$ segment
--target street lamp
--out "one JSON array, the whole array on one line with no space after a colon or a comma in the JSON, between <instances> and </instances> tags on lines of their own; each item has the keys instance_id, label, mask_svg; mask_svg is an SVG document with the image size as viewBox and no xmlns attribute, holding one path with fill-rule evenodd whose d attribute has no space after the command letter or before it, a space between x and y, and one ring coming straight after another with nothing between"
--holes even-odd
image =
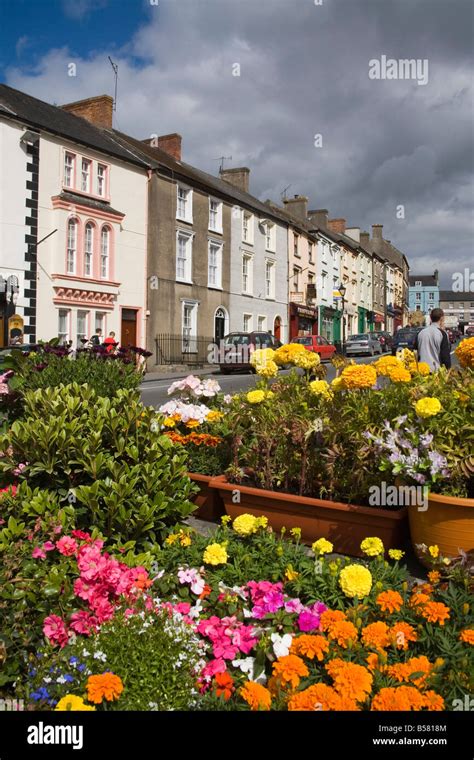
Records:
<instances>
[{"instance_id":1,"label":"street lamp","mask_svg":"<svg viewBox=\"0 0 474 760\"><path fill-rule=\"evenodd\" d=\"M344 312L345 302L346 286L341 282L339 285L338 289L341 296L342 306L342 312L341 316L342 322L342 353L344 356L345 350L345 338L346 340L345 331L345 321Z\"/></svg>"}]
</instances>

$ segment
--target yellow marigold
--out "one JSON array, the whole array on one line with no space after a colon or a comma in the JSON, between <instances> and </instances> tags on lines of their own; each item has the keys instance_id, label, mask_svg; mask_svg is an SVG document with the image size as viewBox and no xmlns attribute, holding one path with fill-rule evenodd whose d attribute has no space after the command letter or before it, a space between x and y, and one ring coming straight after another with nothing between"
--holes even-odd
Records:
<instances>
[{"instance_id":1,"label":"yellow marigold","mask_svg":"<svg viewBox=\"0 0 474 760\"><path fill-rule=\"evenodd\" d=\"M200 424L199 420L195 419L190 419L185 423L187 428L193 428L199 426Z\"/></svg>"},{"instance_id":2,"label":"yellow marigold","mask_svg":"<svg viewBox=\"0 0 474 760\"><path fill-rule=\"evenodd\" d=\"M288 702L288 711L340 711L359 710L355 701L339 694L334 688L322 683L317 683L302 691L291 696Z\"/></svg>"},{"instance_id":3,"label":"yellow marigold","mask_svg":"<svg viewBox=\"0 0 474 760\"><path fill-rule=\"evenodd\" d=\"M330 387L327 381L323 380L315 380L309 383L309 387L312 394L322 396L327 399L330 399L332 396L331 392Z\"/></svg>"},{"instance_id":4,"label":"yellow marigold","mask_svg":"<svg viewBox=\"0 0 474 760\"><path fill-rule=\"evenodd\" d=\"M425 701L423 695L415 688L411 686L401 686L397 687L384 687L372 698L371 711L420 711L425 705Z\"/></svg>"},{"instance_id":5,"label":"yellow marigold","mask_svg":"<svg viewBox=\"0 0 474 760\"><path fill-rule=\"evenodd\" d=\"M323 636L319 635L303 634L293 639L289 653L306 657L311 660L315 658L319 661L323 660L325 655L329 650L329 643Z\"/></svg>"},{"instance_id":6,"label":"yellow marigold","mask_svg":"<svg viewBox=\"0 0 474 760\"><path fill-rule=\"evenodd\" d=\"M382 541L377 537L368 537L363 540L360 545L361 550L368 556L378 556L384 553L384 546Z\"/></svg>"},{"instance_id":7,"label":"yellow marigold","mask_svg":"<svg viewBox=\"0 0 474 760\"><path fill-rule=\"evenodd\" d=\"M421 417L425 418L436 415L442 410L442 406L438 398L430 397L423 397L416 402L415 406L415 410L417 414Z\"/></svg>"},{"instance_id":8,"label":"yellow marigold","mask_svg":"<svg viewBox=\"0 0 474 760\"><path fill-rule=\"evenodd\" d=\"M334 391L339 391L344 389L344 381L342 377L343 376L336 376L331 382L331 389Z\"/></svg>"},{"instance_id":9,"label":"yellow marigold","mask_svg":"<svg viewBox=\"0 0 474 760\"><path fill-rule=\"evenodd\" d=\"M355 643L358 637L358 633L357 629L352 622L345 620L340 620L332 623L328 631L328 638L337 642L341 647L346 648L348 647L350 642Z\"/></svg>"},{"instance_id":10,"label":"yellow marigold","mask_svg":"<svg viewBox=\"0 0 474 760\"><path fill-rule=\"evenodd\" d=\"M388 370L388 376L392 383L406 383L411 381L411 375L409 371L403 367L393 367Z\"/></svg>"},{"instance_id":11,"label":"yellow marigold","mask_svg":"<svg viewBox=\"0 0 474 760\"><path fill-rule=\"evenodd\" d=\"M403 621L399 621L390 628L390 636L392 644L396 646L398 649L407 650L410 642L416 642L418 638L415 628L409 624Z\"/></svg>"},{"instance_id":12,"label":"yellow marigold","mask_svg":"<svg viewBox=\"0 0 474 760\"><path fill-rule=\"evenodd\" d=\"M296 343L292 343L288 344L285 344L277 349L274 354L273 360L280 366L288 364L293 364L296 355L304 353L309 353L302 344Z\"/></svg>"},{"instance_id":13,"label":"yellow marigold","mask_svg":"<svg viewBox=\"0 0 474 760\"><path fill-rule=\"evenodd\" d=\"M246 398L249 403L254 404L260 403L264 400L265 396L265 392L262 390L254 390L252 391L251 391L246 394Z\"/></svg>"},{"instance_id":14,"label":"yellow marigold","mask_svg":"<svg viewBox=\"0 0 474 760\"><path fill-rule=\"evenodd\" d=\"M303 369L308 370L316 368L320 363L320 358L318 353L305 350L305 352L296 354L293 358L293 362L294 366L299 367Z\"/></svg>"},{"instance_id":15,"label":"yellow marigold","mask_svg":"<svg viewBox=\"0 0 474 760\"><path fill-rule=\"evenodd\" d=\"M312 550L315 554L322 555L332 552L334 547L332 543L322 537L313 543L311 547Z\"/></svg>"},{"instance_id":16,"label":"yellow marigold","mask_svg":"<svg viewBox=\"0 0 474 760\"><path fill-rule=\"evenodd\" d=\"M375 368L378 375L387 376L390 369L394 367L403 367L402 362L397 358L393 356L387 356L379 358L376 362L372 363Z\"/></svg>"},{"instance_id":17,"label":"yellow marigold","mask_svg":"<svg viewBox=\"0 0 474 760\"><path fill-rule=\"evenodd\" d=\"M474 368L474 337L463 339L462 341L455 350L455 354L461 366L465 368Z\"/></svg>"},{"instance_id":18,"label":"yellow marigold","mask_svg":"<svg viewBox=\"0 0 474 760\"><path fill-rule=\"evenodd\" d=\"M299 684L301 678L309 675L308 669L303 660L299 657L292 654L280 657L273 665L273 674L283 689L289 684L295 690Z\"/></svg>"},{"instance_id":19,"label":"yellow marigold","mask_svg":"<svg viewBox=\"0 0 474 760\"><path fill-rule=\"evenodd\" d=\"M271 699L272 699L270 691L262 685L252 681L248 681L240 690L240 694L250 707L252 711L265 710L269 710L271 705Z\"/></svg>"},{"instance_id":20,"label":"yellow marigold","mask_svg":"<svg viewBox=\"0 0 474 760\"><path fill-rule=\"evenodd\" d=\"M412 370L410 366L410 370L411 372L419 374L423 376L427 376L429 375L431 371L430 367L427 363L423 362L418 362L417 364L411 365L413 368Z\"/></svg>"},{"instance_id":21,"label":"yellow marigold","mask_svg":"<svg viewBox=\"0 0 474 760\"><path fill-rule=\"evenodd\" d=\"M430 547L429 545L428 551L431 557L435 559L438 558L439 554L439 549L438 545L431 545Z\"/></svg>"},{"instance_id":22,"label":"yellow marigold","mask_svg":"<svg viewBox=\"0 0 474 760\"><path fill-rule=\"evenodd\" d=\"M322 631L328 631L335 622L347 619L346 618L346 614L344 612L337 610L327 610L321 614L320 619L320 626Z\"/></svg>"},{"instance_id":23,"label":"yellow marigold","mask_svg":"<svg viewBox=\"0 0 474 760\"><path fill-rule=\"evenodd\" d=\"M390 677L399 682L408 682L420 688L424 686L427 678L433 669L433 665L426 656L422 656L410 658L408 661L394 664L387 667L387 672ZM416 678L413 678L414 674L418 674Z\"/></svg>"},{"instance_id":24,"label":"yellow marigold","mask_svg":"<svg viewBox=\"0 0 474 760\"><path fill-rule=\"evenodd\" d=\"M224 416L223 413L217 410L212 410L207 414L206 421L211 422L215 422L220 420Z\"/></svg>"},{"instance_id":25,"label":"yellow marigold","mask_svg":"<svg viewBox=\"0 0 474 760\"><path fill-rule=\"evenodd\" d=\"M286 569L284 574L286 579L290 582L295 580L300 576L299 572L295 571L292 566L293 565L289 565Z\"/></svg>"},{"instance_id":26,"label":"yellow marigold","mask_svg":"<svg viewBox=\"0 0 474 760\"><path fill-rule=\"evenodd\" d=\"M404 348L404 349L397 351L397 358L406 365L413 363L416 361L414 352L408 348Z\"/></svg>"},{"instance_id":27,"label":"yellow marigold","mask_svg":"<svg viewBox=\"0 0 474 760\"><path fill-rule=\"evenodd\" d=\"M372 688L373 678L368 669L360 665L340 659L333 659L327 663L325 667L327 671L334 683L334 688L341 694L343 694L357 702L365 700L370 693Z\"/></svg>"},{"instance_id":28,"label":"yellow marigold","mask_svg":"<svg viewBox=\"0 0 474 760\"><path fill-rule=\"evenodd\" d=\"M94 706L88 705L84 702L83 698L72 694L67 694L59 700L55 707L55 711L95 711L96 709Z\"/></svg>"},{"instance_id":29,"label":"yellow marigold","mask_svg":"<svg viewBox=\"0 0 474 760\"><path fill-rule=\"evenodd\" d=\"M464 629L460 634L459 638L462 642L467 643L471 645L474 645L474 629Z\"/></svg>"},{"instance_id":30,"label":"yellow marigold","mask_svg":"<svg viewBox=\"0 0 474 760\"><path fill-rule=\"evenodd\" d=\"M206 547L203 556L203 561L207 564L215 566L222 564L226 564L228 559L228 555L226 550L224 546L218 543L212 543Z\"/></svg>"},{"instance_id":31,"label":"yellow marigold","mask_svg":"<svg viewBox=\"0 0 474 760\"><path fill-rule=\"evenodd\" d=\"M420 613L428 622L439 623L442 627L446 620L450 618L450 612L449 607L439 602L429 601L421 607Z\"/></svg>"},{"instance_id":32,"label":"yellow marigold","mask_svg":"<svg viewBox=\"0 0 474 760\"><path fill-rule=\"evenodd\" d=\"M256 524L257 528L266 528L268 525L268 518L265 516L260 516L256 518Z\"/></svg>"},{"instance_id":33,"label":"yellow marigold","mask_svg":"<svg viewBox=\"0 0 474 760\"><path fill-rule=\"evenodd\" d=\"M179 538L180 545L184 547L187 547L191 545L192 541L190 536L182 531L180 531Z\"/></svg>"},{"instance_id":34,"label":"yellow marigold","mask_svg":"<svg viewBox=\"0 0 474 760\"><path fill-rule=\"evenodd\" d=\"M401 560L405 553L401 550L395 549L389 549L388 552L390 558L394 560Z\"/></svg>"},{"instance_id":35,"label":"yellow marigold","mask_svg":"<svg viewBox=\"0 0 474 760\"><path fill-rule=\"evenodd\" d=\"M372 575L368 569L361 565L352 564L343 568L339 577L339 583L345 595L352 598L357 598L361 599L369 594L372 586Z\"/></svg>"},{"instance_id":36,"label":"yellow marigold","mask_svg":"<svg viewBox=\"0 0 474 760\"><path fill-rule=\"evenodd\" d=\"M120 677L110 672L107 672L100 675L93 675L89 676L86 686L88 698L89 701L99 705L105 699L110 702L119 698L124 688Z\"/></svg>"},{"instance_id":37,"label":"yellow marigold","mask_svg":"<svg viewBox=\"0 0 474 760\"><path fill-rule=\"evenodd\" d=\"M232 519L230 515L223 515L221 518L221 524L224 526L228 525L229 522L231 522L231 518Z\"/></svg>"},{"instance_id":38,"label":"yellow marigold","mask_svg":"<svg viewBox=\"0 0 474 760\"><path fill-rule=\"evenodd\" d=\"M253 515L245 513L235 518L232 524L234 531L238 534L242 536L247 536L252 534L256 532L258 528L257 524L257 518Z\"/></svg>"},{"instance_id":39,"label":"yellow marigold","mask_svg":"<svg viewBox=\"0 0 474 760\"><path fill-rule=\"evenodd\" d=\"M378 649L383 649L390 645L389 628L385 622L378 621L368 625L362 629L361 635L361 639L366 647Z\"/></svg>"},{"instance_id":40,"label":"yellow marigold","mask_svg":"<svg viewBox=\"0 0 474 760\"><path fill-rule=\"evenodd\" d=\"M363 364L359 365L350 365L345 367L341 375L345 387L351 390L356 389L371 388L376 384L377 374L375 368L369 364Z\"/></svg>"},{"instance_id":41,"label":"yellow marigold","mask_svg":"<svg viewBox=\"0 0 474 760\"><path fill-rule=\"evenodd\" d=\"M275 362L270 360L263 363L256 363L254 366L257 374L262 377L275 377L278 373L278 367Z\"/></svg>"},{"instance_id":42,"label":"yellow marigold","mask_svg":"<svg viewBox=\"0 0 474 760\"><path fill-rule=\"evenodd\" d=\"M173 417L165 417L163 421L164 426L169 427L174 427L176 424L176 422Z\"/></svg>"},{"instance_id":43,"label":"yellow marigold","mask_svg":"<svg viewBox=\"0 0 474 760\"><path fill-rule=\"evenodd\" d=\"M179 539L179 535L177 534L171 534L166 537L165 542L166 545L172 545Z\"/></svg>"},{"instance_id":44,"label":"yellow marigold","mask_svg":"<svg viewBox=\"0 0 474 760\"><path fill-rule=\"evenodd\" d=\"M275 351L271 348L255 349L252 354L250 360L250 364L255 367L258 364L265 364L273 360L275 355Z\"/></svg>"},{"instance_id":45,"label":"yellow marigold","mask_svg":"<svg viewBox=\"0 0 474 760\"><path fill-rule=\"evenodd\" d=\"M376 597L376 602L383 612L389 612L390 614L394 612L399 611L403 604L403 599L399 592L391 590L386 591L381 593Z\"/></svg>"}]
</instances>

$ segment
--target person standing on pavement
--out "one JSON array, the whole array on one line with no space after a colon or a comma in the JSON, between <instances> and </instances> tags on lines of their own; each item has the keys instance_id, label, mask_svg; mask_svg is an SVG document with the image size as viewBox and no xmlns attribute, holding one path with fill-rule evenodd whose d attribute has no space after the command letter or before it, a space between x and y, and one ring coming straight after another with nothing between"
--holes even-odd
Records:
<instances>
[{"instance_id":1,"label":"person standing on pavement","mask_svg":"<svg viewBox=\"0 0 474 760\"><path fill-rule=\"evenodd\" d=\"M450 343L448 336L444 329L444 314L443 310L439 308L435 308L430 313L431 324L420 331L417 336L414 347L418 352L418 361L428 363L432 372L436 371L442 366L449 369L451 366Z\"/></svg>"},{"instance_id":2,"label":"person standing on pavement","mask_svg":"<svg viewBox=\"0 0 474 760\"><path fill-rule=\"evenodd\" d=\"M108 353L113 353L117 345L118 345L115 339L115 332L111 331L108 336L104 341L104 344Z\"/></svg>"}]
</instances>

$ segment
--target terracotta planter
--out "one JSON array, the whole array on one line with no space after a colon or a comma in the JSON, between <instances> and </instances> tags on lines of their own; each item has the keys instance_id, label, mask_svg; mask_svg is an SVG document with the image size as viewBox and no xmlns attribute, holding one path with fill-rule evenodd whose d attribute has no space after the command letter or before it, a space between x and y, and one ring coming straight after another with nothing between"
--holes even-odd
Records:
<instances>
[{"instance_id":1,"label":"terracotta planter","mask_svg":"<svg viewBox=\"0 0 474 760\"><path fill-rule=\"evenodd\" d=\"M415 544L438 545L441 553L446 556L451 557L459 555L459 548L465 551L474 550L474 499L452 497L431 493L428 498L428 508L423 511L414 506L409 506L409 520L411 537L414 548L421 561L426 564L415 547Z\"/></svg>"},{"instance_id":2,"label":"terracotta planter","mask_svg":"<svg viewBox=\"0 0 474 760\"><path fill-rule=\"evenodd\" d=\"M325 537L333 543L335 551L353 556L361 556L360 543L365 537L376 536L382 540L386 548L402 548L408 537L407 514L406 506L398 511L352 505L336 502L253 488L248 486L239 486L227 482L225 476L216 476L210 483L211 488L218 490L223 500L226 512L233 518L244 513L267 517L270 525L278 532L283 527L289 528L296 527L301 528L303 541L309 544L321 537ZM240 492L240 501L236 504L232 499L233 492Z\"/></svg>"},{"instance_id":3,"label":"terracotta planter","mask_svg":"<svg viewBox=\"0 0 474 760\"><path fill-rule=\"evenodd\" d=\"M209 484L213 477L196 473L188 473L189 478L201 489L195 496L193 501L199 508L191 515L200 519L211 521L219 521L221 516L225 514L224 504L219 493L216 489L210 488Z\"/></svg>"}]
</instances>

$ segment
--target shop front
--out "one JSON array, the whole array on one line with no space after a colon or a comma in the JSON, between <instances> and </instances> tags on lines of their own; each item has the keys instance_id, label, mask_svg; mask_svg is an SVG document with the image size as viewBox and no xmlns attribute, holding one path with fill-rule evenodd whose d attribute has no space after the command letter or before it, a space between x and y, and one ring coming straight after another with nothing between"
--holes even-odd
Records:
<instances>
[{"instance_id":1,"label":"shop front","mask_svg":"<svg viewBox=\"0 0 474 760\"><path fill-rule=\"evenodd\" d=\"M385 319L384 314L375 311L374 314L374 319L373 323L375 331L379 331L384 330Z\"/></svg>"},{"instance_id":2,"label":"shop front","mask_svg":"<svg viewBox=\"0 0 474 760\"><path fill-rule=\"evenodd\" d=\"M290 331L289 335L290 339L301 336L318 334L318 318L317 309L292 302L289 305L289 325Z\"/></svg>"},{"instance_id":3,"label":"shop front","mask_svg":"<svg viewBox=\"0 0 474 760\"><path fill-rule=\"evenodd\" d=\"M327 306L319 306L319 334L330 342L341 340L341 311L335 308Z\"/></svg>"}]
</instances>

